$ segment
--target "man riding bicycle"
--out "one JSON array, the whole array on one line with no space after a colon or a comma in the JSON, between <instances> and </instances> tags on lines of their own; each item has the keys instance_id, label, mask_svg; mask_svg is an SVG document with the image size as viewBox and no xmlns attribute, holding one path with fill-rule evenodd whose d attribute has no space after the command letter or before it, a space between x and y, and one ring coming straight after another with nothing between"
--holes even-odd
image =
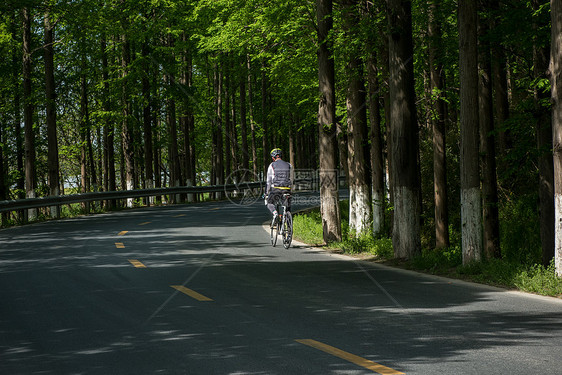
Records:
<instances>
[{"instance_id":1,"label":"man riding bicycle","mask_svg":"<svg viewBox=\"0 0 562 375\"><path fill-rule=\"evenodd\" d=\"M283 194L291 192L292 180L292 165L282 159L282 150L278 148L274 148L270 154L273 160L268 169L267 174L266 186L267 206L273 216L272 226L278 217L277 206L278 202L282 202L284 198ZM286 207L287 205L287 210L290 210L290 199L287 197Z\"/></svg>"}]
</instances>

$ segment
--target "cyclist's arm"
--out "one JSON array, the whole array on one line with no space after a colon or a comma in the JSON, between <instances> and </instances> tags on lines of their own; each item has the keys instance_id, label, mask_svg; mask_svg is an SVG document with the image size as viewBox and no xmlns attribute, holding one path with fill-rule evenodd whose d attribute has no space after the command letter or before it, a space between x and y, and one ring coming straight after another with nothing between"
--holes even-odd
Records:
<instances>
[{"instance_id":1,"label":"cyclist's arm","mask_svg":"<svg viewBox=\"0 0 562 375\"><path fill-rule=\"evenodd\" d=\"M272 164L270 164L270 165L267 172L266 187L266 194L269 194L270 192L273 181L274 175L274 170Z\"/></svg>"}]
</instances>

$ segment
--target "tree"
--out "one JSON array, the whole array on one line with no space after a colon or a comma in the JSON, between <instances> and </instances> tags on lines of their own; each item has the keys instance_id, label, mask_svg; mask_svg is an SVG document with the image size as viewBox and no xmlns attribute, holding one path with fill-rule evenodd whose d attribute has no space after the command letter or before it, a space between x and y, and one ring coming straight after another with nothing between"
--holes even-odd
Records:
<instances>
[{"instance_id":1,"label":"tree","mask_svg":"<svg viewBox=\"0 0 562 375\"><path fill-rule=\"evenodd\" d=\"M447 187L446 146L444 85L444 67L441 59L442 49L441 37L442 39L441 21L438 16L441 3L441 0L432 0L429 5L428 15L429 56L430 84L432 99L432 104L431 118L433 133L433 156L434 180L435 224L436 248L445 248L449 246L448 192Z\"/></svg>"},{"instance_id":2,"label":"tree","mask_svg":"<svg viewBox=\"0 0 562 375\"><path fill-rule=\"evenodd\" d=\"M22 11L23 27L23 91L24 109L25 153L25 176L26 198L36 198L36 162L35 139L35 132L33 122L34 108L32 94L32 66L31 33L31 20L32 16L29 8L25 7ZM37 209L28 209L28 219L34 219L37 215Z\"/></svg>"},{"instance_id":3,"label":"tree","mask_svg":"<svg viewBox=\"0 0 562 375\"><path fill-rule=\"evenodd\" d=\"M46 117L48 145L48 174L50 195L56 196L60 195L59 182L58 139L57 140L56 113L56 95L54 73L54 50L53 46L54 42L54 25L51 20L50 10L46 10L44 17L44 39L45 61L45 83L46 105ZM51 216L57 218L60 216L60 206L53 206L51 209Z\"/></svg>"},{"instance_id":4,"label":"tree","mask_svg":"<svg viewBox=\"0 0 562 375\"><path fill-rule=\"evenodd\" d=\"M487 258L500 258L501 254L500 246L498 196L497 186L495 140L492 89L492 71L490 55L490 47L487 40L488 34L488 19L484 17L485 11L478 21L478 32L480 39L478 62L479 78L479 114L480 136L480 150L482 170L482 197L484 230L483 235L483 251ZM486 2L480 1L480 5L485 6Z\"/></svg>"},{"instance_id":5,"label":"tree","mask_svg":"<svg viewBox=\"0 0 562 375\"><path fill-rule=\"evenodd\" d=\"M562 278L562 0L551 0L551 55L549 68L551 87L552 117L554 161L554 174L555 214L555 260L556 274Z\"/></svg>"},{"instance_id":6,"label":"tree","mask_svg":"<svg viewBox=\"0 0 562 375\"><path fill-rule=\"evenodd\" d=\"M319 143L320 187L321 211L323 231L323 237L325 242L341 241L342 236L337 175L336 151L337 153L336 138L335 98L335 79L334 62L332 54L332 41L328 38L333 26L332 11L332 0L317 0L318 44L318 72L320 97L318 111Z\"/></svg>"},{"instance_id":7,"label":"tree","mask_svg":"<svg viewBox=\"0 0 562 375\"><path fill-rule=\"evenodd\" d=\"M370 130L370 135L371 183L372 187L373 235L378 236L382 234L384 223L385 193L385 185L383 151L383 137L381 129L381 123L380 102L382 98L378 75L380 70L378 66L377 41L385 38L377 38L377 33L384 34L380 26L377 22L377 28L369 33L367 37L367 42L368 54L366 63L368 86L368 99ZM381 11L374 6L370 6L368 17L369 22L375 22L377 13Z\"/></svg>"},{"instance_id":8,"label":"tree","mask_svg":"<svg viewBox=\"0 0 562 375\"><path fill-rule=\"evenodd\" d=\"M390 79L389 83L390 99L391 167L391 184L394 194L394 212L392 241L396 258L411 258L421 251L420 226L420 211L421 207L418 156L418 130L416 117L414 83L411 1L401 0L390 0L388 4L389 34L389 67Z\"/></svg>"},{"instance_id":9,"label":"tree","mask_svg":"<svg viewBox=\"0 0 562 375\"><path fill-rule=\"evenodd\" d=\"M475 0L458 2L459 49L460 85L460 116L461 138L461 153L460 157L461 169L461 219L463 264L481 260L482 252L482 209L480 189L479 158L479 136L478 101L477 30L477 4Z\"/></svg>"},{"instance_id":10,"label":"tree","mask_svg":"<svg viewBox=\"0 0 562 375\"><path fill-rule=\"evenodd\" d=\"M541 241L542 251L542 263L546 268L554 257L555 222L554 215L554 178L552 148L552 118L550 108L550 90L545 89L546 84L550 51L549 37L544 37L542 30L548 30L550 17L545 17L541 11L543 1L533 0L533 9L537 15L534 17L533 28L535 32L533 43L533 57L534 75L536 82L534 89L534 98L538 155L539 183L539 205Z\"/></svg>"},{"instance_id":11,"label":"tree","mask_svg":"<svg viewBox=\"0 0 562 375\"><path fill-rule=\"evenodd\" d=\"M366 232L371 221L370 192L370 186L368 182L366 165L368 160L364 147L367 142L367 129L366 98L363 63L360 57L361 52L353 42L358 33L353 30L359 22L358 5L356 1L350 1L345 4L344 14L346 34L350 46L347 54L349 57L347 61L347 91L346 96L348 144L348 155L350 202L349 227L357 236Z\"/></svg>"}]
</instances>

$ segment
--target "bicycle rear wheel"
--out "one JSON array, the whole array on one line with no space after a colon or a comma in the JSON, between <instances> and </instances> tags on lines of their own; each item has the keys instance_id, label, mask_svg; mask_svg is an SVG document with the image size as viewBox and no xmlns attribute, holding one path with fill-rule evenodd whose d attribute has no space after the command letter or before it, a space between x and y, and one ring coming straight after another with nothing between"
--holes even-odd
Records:
<instances>
[{"instance_id":1,"label":"bicycle rear wheel","mask_svg":"<svg viewBox=\"0 0 562 375\"><path fill-rule=\"evenodd\" d=\"M279 220L276 221L278 222L271 226L270 233L270 238L272 246L274 247L276 246L277 238L278 235L280 230L280 225Z\"/></svg>"},{"instance_id":2,"label":"bicycle rear wheel","mask_svg":"<svg viewBox=\"0 0 562 375\"><path fill-rule=\"evenodd\" d=\"M293 222L291 213L288 210L285 214L285 217L283 221L283 231L282 229L283 245L286 250L290 247L292 241L293 231Z\"/></svg>"}]
</instances>

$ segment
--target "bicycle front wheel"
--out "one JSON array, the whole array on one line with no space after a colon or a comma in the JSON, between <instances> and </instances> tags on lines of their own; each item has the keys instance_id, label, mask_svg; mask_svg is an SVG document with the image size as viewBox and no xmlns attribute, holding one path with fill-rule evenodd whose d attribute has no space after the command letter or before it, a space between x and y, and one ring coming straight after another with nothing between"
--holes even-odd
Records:
<instances>
[{"instance_id":1,"label":"bicycle front wheel","mask_svg":"<svg viewBox=\"0 0 562 375\"><path fill-rule=\"evenodd\" d=\"M291 213L288 210L285 214L285 217L283 223L283 228L282 232L283 236L283 245L286 250L290 247L292 241L293 231L293 222Z\"/></svg>"}]
</instances>

